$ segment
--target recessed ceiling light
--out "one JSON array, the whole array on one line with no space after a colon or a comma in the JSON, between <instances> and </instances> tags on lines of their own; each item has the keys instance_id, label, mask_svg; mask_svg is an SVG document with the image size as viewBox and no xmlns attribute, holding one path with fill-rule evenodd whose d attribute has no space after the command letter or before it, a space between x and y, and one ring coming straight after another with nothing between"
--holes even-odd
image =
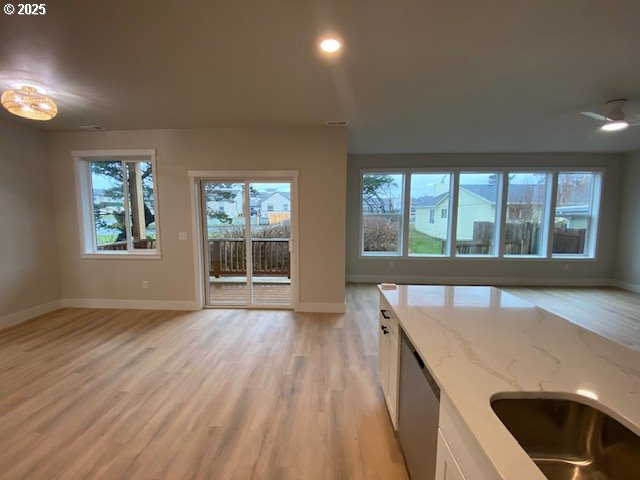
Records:
<instances>
[{"instance_id":1,"label":"recessed ceiling light","mask_svg":"<svg viewBox=\"0 0 640 480\"><path fill-rule=\"evenodd\" d=\"M628 122L624 121L612 121L604 124L601 128L601 130L609 132L616 131L624 130L625 129L629 126Z\"/></svg>"},{"instance_id":2,"label":"recessed ceiling light","mask_svg":"<svg viewBox=\"0 0 640 480\"><path fill-rule=\"evenodd\" d=\"M3 92L0 101L3 107L11 113L28 119L44 121L53 119L57 114L57 106L51 98L44 94L35 86L24 85L17 89L10 89Z\"/></svg>"},{"instance_id":3,"label":"recessed ceiling light","mask_svg":"<svg viewBox=\"0 0 640 480\"><path fill-rule=\"evenodd\" d=\"M326 53L335 53L341 50L342 46L341 42L335 38L326 38L321 41L319 45L321 50Z\"/></svg>"}]
</instances>

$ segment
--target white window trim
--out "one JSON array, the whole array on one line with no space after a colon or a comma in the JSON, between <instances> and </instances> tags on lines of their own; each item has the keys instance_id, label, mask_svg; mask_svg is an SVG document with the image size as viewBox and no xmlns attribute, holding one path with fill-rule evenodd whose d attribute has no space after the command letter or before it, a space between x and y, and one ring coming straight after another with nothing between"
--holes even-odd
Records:
<instances>
[{"instance_id":1,"label":"white window trim","mask_svg":"<svg viewBox=\"0 0 640 480\"><path fill-rule=\"evenodd\" d=\"M593 262L598 261L598 254L602 208L602 200L606 169L602 167L576 166L547 167L543 166L527 166L507 167L500 166L474 167L470 167L365 168L359 170L359 206L358 239L359 249L358 258L372 260L421 260L489 261L560 262L570 261ZM496 237L498 247L493 255L457 255L454 248L455 242L452 236L456 234L458 210L459 173L500 173L498 192L499 207L496 217ZM421 173L451 173L452 193L449 197L449 231L445 255L408 254L408 231L411 211L410 198L410 185L411 175ZM504 250L505 223L507 212L508 184L504 176L510 172L533 173L547 173L547 196L545 204L545 215L542 222L544 226L541 255L505 255ZM363 202L362 197L363 177L367 174L399 174L403 176L403 189L402 194L403 202L400 238L401 243L400 252L364 252L363 217ZM553 233L552 226L555 216L555 208L558 176L560 172L595 173L597 180L592 192L592 206L597 204L597 215L592 211L593 223L589 228L585 248L585 254L552 254Z\"/></svg>"},{"instance_id":2,"label":"white window trim","mask_svg":"<svg viewBox=\"0 0 640 480\"><path fill-rule=\"evenodd\" d=\"M157 171L156 164L156 149L132 149L130 150L74 150L70 153L74 160L74 169L76 184L76 198L81 245L80 257L84 259L117 259L138 260L161 259L161 229ZM139 161L145 161L152 164L154 195L154 222L156 226L156 248L148 253L141 251L98 251L95 230L92 188L89 163L97 160L113 160L126 162Z\"/></svg>"},{"instance_id":3,"label":"white window trim","mask_svg":"<svg viewBox=\"0 0 640 480\"><path fill-rule=\"evenodd\" d=\"M405 230L405 222L408 226L410 214L406 215L406 209L405 205L407 186L408 184L405 169L385 169L385 172L391 175L396 174L402 175L401 196L403 204L400 214L400 224L402 227L399 233L398 244L398 251L392 252L374 252L364 253L364 240L363 227L364 223L363 206L363 199L362 192L364 175L369 172L361 171L359 182L359 247L360 257L365 258L404 258L406 254L405 249L408 249L408 242L404 242ZM371 171L371 173L376 173L381 171L376 169Z\"/></svg>"}]
</instances>

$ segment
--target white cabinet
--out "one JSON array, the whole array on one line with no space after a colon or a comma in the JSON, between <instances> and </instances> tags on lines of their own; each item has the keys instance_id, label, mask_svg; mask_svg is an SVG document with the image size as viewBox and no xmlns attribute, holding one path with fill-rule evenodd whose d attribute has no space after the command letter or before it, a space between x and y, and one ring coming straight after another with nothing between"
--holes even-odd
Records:
<instances>
[{"instance_id":1,"label":"white cabinet","mask_svg":"<svg viewBox=\"0 0 640 480\"><path fill-rule=\"evenodd\" d=\"M399 368L399 357L400 351L399 346L400 338L398 321L385 299L381 295L380 302L379 329L379 376L386 402L394 429L397 430L398 390Z\"/></svg>"},{"instance_id":2,"label":"white cabinet","mask_svg":"<svg viewBox=\"0 0 640 480\"><path fill-rule=\"evenodd\" d=\"M436 480L465 479L465 475L468 480L497 480L501 478L482 450L464 422L451 403L445 392L441 392L437 461Z\"/></svg>"},{"instance_id":3,"label":"white cabinet","mask_svg":"<svg viewBox=\"0 0 640 480\"><path fill-rule=\"evenodd\" d=\"M442 433L440 429L438 431L436 470L435 480L465 480L465 479Z\"/></svg>"}]
</instances>

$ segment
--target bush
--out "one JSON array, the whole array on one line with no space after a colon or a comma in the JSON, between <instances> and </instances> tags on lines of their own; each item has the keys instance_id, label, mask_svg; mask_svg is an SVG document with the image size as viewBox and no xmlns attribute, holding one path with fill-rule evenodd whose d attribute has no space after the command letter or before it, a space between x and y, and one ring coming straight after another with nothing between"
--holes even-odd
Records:
<instances>
[{"instance_id":1,"label":"bush","mask_svg":"<svg viewBox=\"0 0 640 480\"><path fill-rule=\"evenodd\" d=\"M398 247L399 227L399 220L397 216L390 218L378 216L363 216L364 252L382 252L397 251Z\"/></svg>"},{"instance_id":2,"label":"bush","mask_svg":"<svg viewBox=\"0 0 640 480\"><path fill-rule=\"evenodd\" d=\"M253 238L290 238L290 221L267 225L252 225L251 230ZM245 225L235 224L219 230L214 233L210 232L209 237L213 239L243 239L245 234Z\"/></svg>"}]
</instances>

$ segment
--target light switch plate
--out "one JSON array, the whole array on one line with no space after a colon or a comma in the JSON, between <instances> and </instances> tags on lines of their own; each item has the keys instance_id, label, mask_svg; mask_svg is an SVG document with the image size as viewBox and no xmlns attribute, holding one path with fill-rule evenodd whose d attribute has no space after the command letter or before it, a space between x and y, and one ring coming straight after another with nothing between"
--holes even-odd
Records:
<instances>
[{"instance_id":1,"label":"light switch plate","mask_svg":"<svg viewBox=\"0 0 640 480\"><path fill-rule=\"evenodd\" d=\"M187 232L179 232L178 238L182 241L186 241L187 239Z\"/></svg>"}]
</instances>

